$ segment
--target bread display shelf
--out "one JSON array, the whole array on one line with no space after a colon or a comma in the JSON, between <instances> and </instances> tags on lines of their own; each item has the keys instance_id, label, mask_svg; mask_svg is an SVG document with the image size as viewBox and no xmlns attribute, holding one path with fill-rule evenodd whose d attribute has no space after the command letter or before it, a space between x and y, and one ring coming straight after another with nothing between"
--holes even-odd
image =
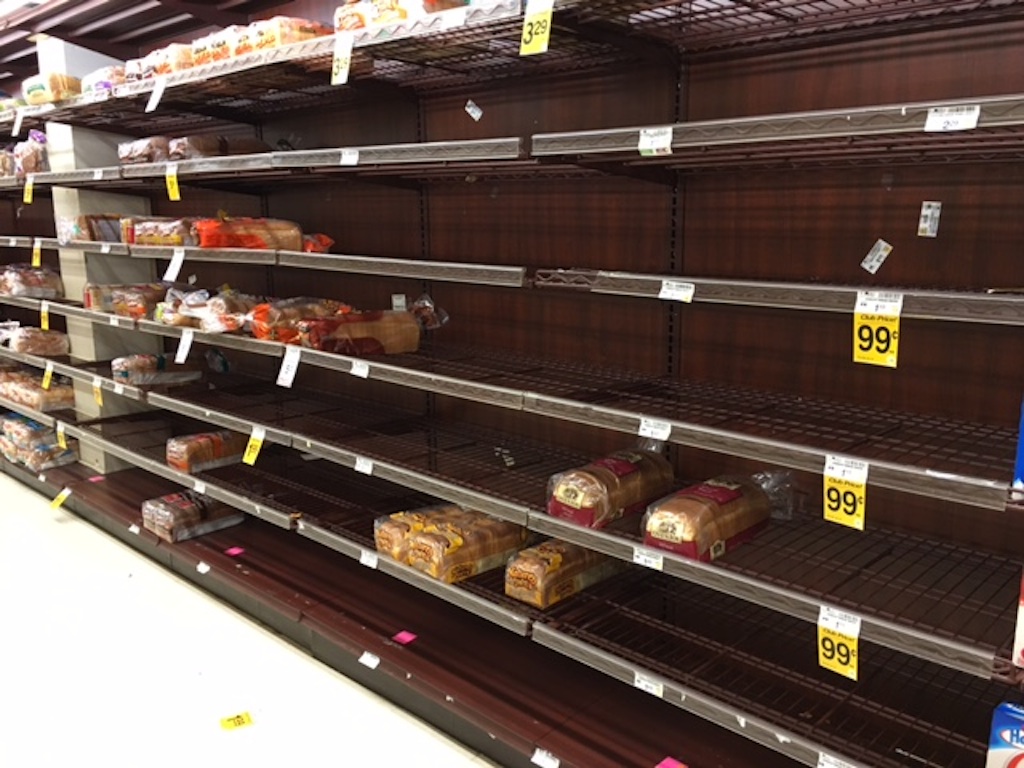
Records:
<instances>
[{"instance_id":1,"label":"bread display shelf","mask_svg":"<svg viewBox=\"0 0 1024 768\"><path fill-rule=\"evenodd\" d=\"M276 253L272 250L233 248L209 248L188 247L182 248L186 264L190 261L221 263L231 263L257 265L274 265L276 261ZM127 247L127 255L134 258L172 260L178 248L163 246L145 246L133 245Z\"/></svg>"},{"instance_id":2,"label":"bread display shelf","mask_svg":"<svg viewBox=\"0 0 1024 768\"><path fill-rule=\"evenodd\" d=\"M526 283L526 269L522 267L450 262L436 262L407 259L388 259L365 256L338 254L314 254L286 251L277 251L277 266L372 275L509 287L523 287Z\"/></svg>"},{"instance_id":3,"label":"bread display shelf","mask_svg":"<svg viewBox=\"0 0 1024 768\"><path fill-rule=\"evenodd\" d=\"M18 403L11 401L6 398L0 397L0 410L15 412L27 417L46 427L55 427L58 418L53 414L39 411Z\"/></svg>"}]
</instances>

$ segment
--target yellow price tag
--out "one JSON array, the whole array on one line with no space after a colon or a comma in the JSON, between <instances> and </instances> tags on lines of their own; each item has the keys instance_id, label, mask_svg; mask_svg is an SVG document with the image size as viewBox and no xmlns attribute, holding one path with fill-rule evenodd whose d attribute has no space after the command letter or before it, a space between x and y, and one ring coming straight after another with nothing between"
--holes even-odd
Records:
<instances>
[{"instance_id":1,"label":"yellow price tag","mask_svg":"<svg viewBox=\"0 0 1024 768\"><path fill-rule=\"evenodd\" d=\"M866 510L866 484L850 480L833 477L826 475L824 479L824 517L827 521L853 528L860 531L864 531Z\"/></svg>"},{"instance_id":2,"label":"yellow price tag","mask_svg":"<svg viewBox=\"0 0 1024 768\"><path fill-rule=\"evenodd\" d=\"M28 174L25 183L23 190L23 203L28 205L33 203L34 195L34 174Z\"/></svg>"},{"instance_id":3,"label":"yellow price tag","mask_svg":"<svg viewBox=\"0 0 1024 768\"><path fill-rule=\"evenodd\" d=\"M62 422L58 422L56 426L56 436L59 447L65 451L68 447L66 437L65 426Z\"/></svg>"},{"instance_id":4,"label":"yellow price tag","mask_svg":"<svg viewBox=\"0 0 1024 768\"><path fill-rule=\"evenodd\" d=\"M33 242L33 246L31 264L33 268L37 268L41 267L41 261L42 249L40 240L37 237Z\"/></svg>"},{"instance_id":5,"label":"yellow price tag","mask_svg":"<svg viewBox=\"0 0 1024 768\"><path fill-rule=\"evenodd\" d=\"M243 457L243 463L250 466L254 465L257 459L263 444L265 437L265 427L254 426Z\"/></svg>"},{"instance_id":6,"label":"yellow price tag","mask_svg":"<svg viewBox=\"0 0 1024 768\"><path fill-rule=\"evenodd\" d=\"M861 621L860 617L822 605L820 610L817 633L818 657L818 665L854 681L858 680L859 636Z\"/></svg>"},{"instance_id":7,"label":"yellow price tag","mask_svg":"<svg viewBox=\"0 0 1024 768\"><path fill-rule=\"evenodd\" d=\"M892 368L897 368L900 321L899 316L857 313L854 322L854 362Z\"/></svg>"},{"instance_id":8,"label":"yellow price tag","mask_svg":"<svg viewBox=\"0 0 1024 768\"><path fill-rule=\"evenodd\" d=\"M252 725L253 721L249 712L244 712L231 717L222 718L220 722L221 726L224 730L231 730Z\"/></svg>"},{"instance_id":9,"label":"yellow price tag","mask_svg":"<svg viewBox=\"0 0 1024 768\"><path fill-rule=\"evenodd\" d=\"M520 56L536 55L545 53L548 49L552 23L553 0L529 0L526 7L521 41Z\"/></svg>"},{"instance_id":10,"label":"yellow price tag","mask_svg":"<svg viewBox=\"0 0 1024 768\"><path fill-rule=\"evenodd\" d=\"M66 487L51 501L51 509L59 509L66 501L73 491Z\"/></svg>"},{"instance_id":11,"label":"yellow price tag","mask_svg":"<svg viewBox=\"0 0 1024 768\"><path fill-rule=\"evenodd\" d=\"M49 305L45 300L40 303L40 328L43 330L49 330L49 313L48 309Z\"/></svg>"},{"instance_id":12,"label":"yellow price tag","mask_svg":"<svg viewBox=\"0 0 1024 768\"><path fill-rule=\"evenodd\" d=\"M355 36L351 33L347 32L335 35L335 42L331 74L331 86L345 85L349 81Z\"/></svg>"},{"instance_id":13,"label":"yellow price tag","mask_svg":"<svg viewBox=\"0 0 1024 768\"><path fill-rule=\"evenodd\" d=\"M93 379L93 393L96 404L101 408L103 407L103 398L102 381L99 377Z\"/></svg>"},{"instance_id":14,"label":"yellow price tag","mask_svg":"<svg viewBox=\"0 0 1024 768\"><path fill-rule=\"evenodd\" d=\"M178 178L178 167L176 163L169 163L166 167L165 175L167 192L169 200L177 202L181 200L180 188Z\"/></svg>"},{"instance_id":15,"label":"yellow price tag","mask_svg":"<svg viewBox=\"0 0 1024 768\"><path fill-rule=\"evenodd\" d=\"M41 383L42 390L49 390L52 382L53 372L53 366L52 362L47 362L44 371Z\"/></svg>"}]
</instances>

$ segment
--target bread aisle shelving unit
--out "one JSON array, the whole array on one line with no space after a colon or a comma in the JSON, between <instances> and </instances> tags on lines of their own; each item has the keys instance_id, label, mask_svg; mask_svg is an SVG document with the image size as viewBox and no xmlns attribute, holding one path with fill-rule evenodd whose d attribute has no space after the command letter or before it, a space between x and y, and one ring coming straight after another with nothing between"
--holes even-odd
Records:
<instances>
[{"instance_id":1,"label":"bread aisle shelving unit","mask_svg":"<svg viewBox=\"0 0 1024 768\"><path fill-rule=\"evenodd\" d=\"M982 750L988 713L1021 679L1008 660L1020 565L979 545L939 543L932 532L897 533L882 527L858 535L817 520L780 523L712 566L648 550L626 534L576 528L542 513L546 478L588 457L548 437L477 427L478 405L556 424L634 435L647 418L667 423L669 442L688 451L786 466L820 479L827 454L853 455L871 462L871 485L922 504L934 501L993 513L1005 510L1015 433L1012 427L784 392L700 381L654 369L632 373L599 363L524 354L516 342L496 349L432 343L415 356L364 360L303 350L303 368L318 369L316 387L286 392L261 379L228 378L212 392L148 393L116 384L103 363L54 362L53 371L156 408L152 414L78 424L65 421L68 434L110 456L220 500L358 560L370 557L373 513L362 507L339 524L331 518L346 500L288 454L298 452L355 470L365 461L389 487L460 503L656 570L634 569L629 596L609 585L547 616L508 603L488 579L447 587L383 559L375 567L560 652L811 766L824 752L854 765L908 765L931 754L964 766ZM453 185L540 182L669 196L683 206L681 173L1018 160L1024 97L1009 95L687 122L674 114L671 125L671 154L639 156L640 127L530 133L525 137L425 141L421 104L417 139L178 163L185 190L238 192L267 199L278 189L349 182L420 191L417 240L432 246ZM645 322L669 324L653 357L675 359L688 307L659 298L668 282L691 285L693 307L748 309L813 317L850 316L858 293L880 285L689 276L675 251L659 270L596 256L579 268L544 253L512 262L499 239L492 239L494 255L467 246L473 260L430 260L436 246L391 257L184 249L187 264L256 266L301 282L303 274L381 278L382 284L456 289L509 299L512 311L550 299L561 310L587 302L621 315L637 306ZM400 36L361 37L354 78L397 79L412 88L480 84L490 68L454 75L441 54L484 43L504 69L542 78L563 68L582 79L613 64L664 59L661 20L648 2L627 4L652 49L608 41L606 24L620 18L608 3L559 3L556 18L567 45L539 63L504 60L500 45L518 37L520 4L497 1ZM50 119L100 129L113 123L144 134L186 124L173 111L260 116L260 92L209 103L210 92L287 76L299 109L325 93L330 45L322 39L275 55L169 78L162 108L150 116L142 110L151 86L128 86L107 101L24 110L24 126ZM896 707L870 676L922 681L920 695L961 707L947 737L930 734L910 714L866 744L844 728L809 727L789 708L772 707L765 692L795 686L810 712L837 706L854 721L879 706ZM270 468L218 470L193 477L165 467L154 439L183 419L249 432L254 423L266 428ZM884 286L904 294L904 319L1010 333L1024 323L1024 300L980 290ZM863 620L865 681L850 689L815 668L813 629L822 604L854 610ZM161 195L165 165L38 173L34 186ZM345 396L323 397L314 390L344 382L338 389L385 384L450 400L421 413ZM979 128L953 136L923 132L929 108L978 104ZM70 303L53 301L50 313L174 340L181 331L149 321L113 320ZM38 244L116 259L169 259L174 249L43 240ZM195 342L276 360L285 354L281 344L196 332ZM644 637L638 627L660 625L663 633L707 662L706 675L687 672L669 643ZM304 498L293 481L297 472L308 476L330 514L280 497ZM764 684L729 695L721 677L742 672ZM432 63L394 62L429 48L446 71L433 77ZM687 603L721 616L693 626L685 618ZM0 247L29 248L34 240L0 234ZM282 493L255 494L250 482L256 474ZM39 301L7 297L1 303L38 312ZM2 350L0 354L41 369L47 361ZM499 467L492 450L500 447L518 459ZM901 738L923 745L920 755L899 746ZM676 243L685 235L685 221L670 226ZM10 182L0 192L20 196L20 183Z\"/></svg>"}]
</instances>

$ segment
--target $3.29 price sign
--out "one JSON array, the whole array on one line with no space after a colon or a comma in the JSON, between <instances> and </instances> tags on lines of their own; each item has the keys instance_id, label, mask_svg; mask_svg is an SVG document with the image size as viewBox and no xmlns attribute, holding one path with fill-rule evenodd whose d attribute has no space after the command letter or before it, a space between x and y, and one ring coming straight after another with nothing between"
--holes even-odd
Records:
<instances>
[{"instance_id":1,"label":"$3.29 price sign","mask_svg":"<svg viewBox=\"0 0 1024 768\"><path fill-rule=\"evenodd\" d=\"M858 616L823 605L820 609L817 632L818 658L819 666L855 681L858 679L858 643L861 621Z\"/></svg>"},{"instance_id":2,"label":"$3.29 price sign","mask_svg":"<svg viewBox=\"0 0 1024 768\"><path fill-rule=\"evenodd\" d=\"M526 7L523 30L521 39L520 56L536 55L545 53L548 49L552 23L553 0L529 0Z\"/></svg>"}]
</instances>

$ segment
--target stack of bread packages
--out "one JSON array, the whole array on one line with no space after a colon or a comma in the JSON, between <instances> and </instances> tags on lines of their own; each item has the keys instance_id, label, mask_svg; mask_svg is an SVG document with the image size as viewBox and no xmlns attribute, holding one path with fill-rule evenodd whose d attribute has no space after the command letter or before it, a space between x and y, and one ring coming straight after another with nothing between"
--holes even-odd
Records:
<instances>
[{"instance_id":1,"label":"stack of bread packages","mask_svg":"<svg viewBox=\"0 0 1024 768\"><path fill-rule=\"evenodd\" d=\"M439 504L415 510L400 512L378 519L375 524L375 543L378 551L446 583L454 583L487 571L502 567L525 543L529 531L522 526L492 518L482 513L451 504Z\"/></svg>"},{"instance_id":2,"label":"stack of bread packages","mask_svg":"<svg viewBox=\"0 0 1024 768\"><path fill-rule=\"evenodd\" d=\"M790 518L797 498L790 474L784 471L770 470L747 476L725 476L713 478L672 493L650 505L643 522L644 545L667 550L696 560L707 561L716 559L754 536L767 525L771 517L783 519Z\"/></svg>"},{"instance_id":3,"label":"stack of bread packages","mask_svg":"<svg viewBox=\"0 0 1024 768\"><path fill-rule=\"evenodd\" d=\"M166 444L166 462L169 466L182 472L193 473L241 462L249 439L246 435L226 430L217 431L177 436L169 439Z\"/></svg>"},{"instance_id":4,"label":"stack of bread packages","mask_svg":"<svg viewBox=\"0 0 1024 768\"><path fill-rule=\"evenodd\" d=\"M223 503L191 491L186 491L144 501L142 505L142 514L144 527L168 542L175 542L189 539L239 524L244 520L244 514L238 510Z\"/></svg>"},{"instance_id":5,"label":"stack of bread packages","mask_svg":"<svg viewBox=\"0 0 1024 768\"><path fill-rule=\"evenodd\" d=\"M18 414L10 413L0 418L0 452L10 462L24 465L30 472L39 473L57 467L78 462L77 441L66 437L63 447L53 428L47 427Z\"/></svg>"},{"instance_id":6,"label":"stack of bread packages","mask_svg":"<svg viewBox=\"0 0 1024 768\"><path fill-rule=\"evenodd\" d=\"M674 487L674 473L672 465L659 451L657 445L651 444L641 449L619 451L581 467L554 475L549 481L547 511L549 515L592 528L602 528L622 517L642 513L652 501L668 493Z\"/></svg>"}]
</instances>

